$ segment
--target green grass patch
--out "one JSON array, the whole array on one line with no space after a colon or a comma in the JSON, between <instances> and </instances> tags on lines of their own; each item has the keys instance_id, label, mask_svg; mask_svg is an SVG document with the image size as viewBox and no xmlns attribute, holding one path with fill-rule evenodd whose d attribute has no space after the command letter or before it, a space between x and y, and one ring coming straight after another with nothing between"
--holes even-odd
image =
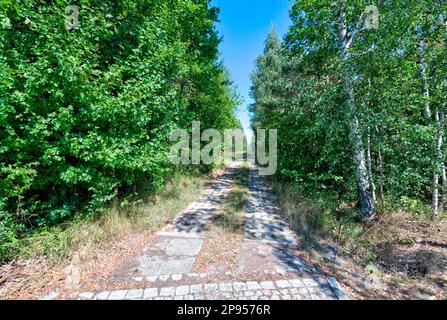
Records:
<instances>
[{"instance_id":1,"label":"green grass patch","mask_svg":"<svg viewBox=\"0 0 447 320\"><path fill-rule=\"evenodd\" d=\"M233 186L224 202L222 206L222 210L215 216L214 223L216 226L228 232L240 234L244 232L245 222L245 208L247 200L248 190L248 184L249 168L245 163L242 167L237 169L233 182Z\"/></svg>"}]
</instances>

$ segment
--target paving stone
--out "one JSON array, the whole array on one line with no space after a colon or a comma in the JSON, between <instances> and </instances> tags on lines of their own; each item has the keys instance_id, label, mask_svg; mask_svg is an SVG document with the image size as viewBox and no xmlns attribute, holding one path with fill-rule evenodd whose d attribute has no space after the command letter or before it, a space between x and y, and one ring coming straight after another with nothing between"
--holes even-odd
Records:
<instances>
[{"instance_id":1,"label":"paving stone","mask_svg":"<svg viewBox=\"0 0 447 320\"><path fill-rule=\"evenodd\" d=\"M102 291L104 292L97 293L95 297L96 300L105 300L109 297L110 293L110 291Z\"/></svg>"},{"instance_id":2,"label":"paving stone","mask_svg":"<svg viewBox=\"0 0 447 320\"><path fill-rule=\"evenodd\" d=\"M55 291L53 291L51 292L45 296L40 299L42 300L54 300L58 295L59 294Z\"/></svg>"},{"instance_id":3,"label":"paving stone","mask_svg":"<svg viewBox=\"0 0 447 320\"><path fill-rule=\"evenodd\" d=\"M285 274L286 272L286 270L281 268L277 268L276 271L278 274Z\"/></svg>"},{"instance_id":4,"label":"paving stone","mask_svg":"<svg viewBox=\"0 0 447 320\"><path fill-rule=\"evenodd\" d=\"M328 285L327 281L323 278L321 277L317 277L319 278L315 278L315 281L321 286L326 286Z\"/></svg>"},{"instance_id":5,"label":"paving stone","mask_svg":"<svg viewBox=\"0 0 447 320\"><path fill-rule=\"evenodd\" d=\"M146 290L145 288L143 295L143 299L148 299L153 298L157 296L158 296L158 289L156 288L147 288Z\"/></svg>"},{"instance_id":6,"label":"paving stone","mask_svg":"<svg viewBox=\"0 0 447 320\"><path fill-rule=\"evenodd\" d=\"M178 281L182 279L182 275L180 274L175 274L171 276L174 281Z\"/></svg>"},{"instance_id":7,"label":"paving stone","mask_svg":"<svg viewBox=\"0 0 447 320\"><path fill-rule=\"evenodd\" d=\"M288 280L291 285L296 288L301 287L305 286L304 285L304 283L299 279L290 279L292 280Z\"/></svg>"},{"instance_id":8,"label":"paving stone","mask_svg":"<svg viewBox=\"0 0 447 320\"><path fill-rule=\"evenodd\" d=\"M181 296L189 294L189 286L180 286L176 288L175 296L176 294L176 296L180 296L181 294Z\"/></svg>"},{"instance_id":9,"label":"paving stone","mask_svg":"<svg viewBox=\"0 0 447 320\"><path fill-rule=\"evenodd\" d=\"M245 291L244 294L246 296L254 296L254 292L252 291Z\"/></svg>"},{"instance_id":10,"label":"paving stone","mask_svg":"<svg viewBox=\"0 0 447 320\"><path fill-rule=\"evenodd\" d=\"M198 284L196 285L192 285L190 286L190 290L191 294L198 294L202 291L203 287L202 285Z\"/></svg>"},{"instance_id":11,"label":"paving stone","mask_svg":"<svg viewBox=\"0 0 447 320\"><path fill-rule=\"evenodd\" d=\"M210 292L216 291L219 290L218 284L205 284L204 286L204 290Z\"/></svg>"},{"instance_id":12,"label":"paving stone","mask_svg":"<svg viewBox=\"0 0 447 320\"><path fill-rule=\"evenodd\" d=\"M291 284L286 280L280 280L276 281L276 284L278 288L287 288L291 287Z\"/></svg>"},{"instance_id":13,"label":"paving stone","mask_svg":"<svg viewBox=\"0 0 447 320\"><path fill-rule=\"evenodd\" d=\"M275 289L274 283L271 281L262 281L261 283L260 281L260 286L264 289Z\"/></svg>"},{"instance_id":14,"label":"paving stone","mask_svg":"<svg viewBox=\"0 0 447 320\"><path fill-rule=\"evenodd\" d=\"M143 289L133 289L128 291L125 298L128 299L141 299L143 295Z\"/></svg>"},{"instance_id":15,"label":"paving stone","mask_svg":"<svg viewBox=\"0 0 447 320\"><path fill-rule=\"evenodd\" d=\"M318 286L318 282L313 279L304 279L302 280L305 285L308 286Z\"/></svg>"},{"instance_id":16,"label":"paving stone","mask_svg":"<svg viewBox=\"0 0 447 320\"><path fill-rule=\"evenodd\" d=\"M327 277L327 280L332 288L336 295L339 300L347 300L349 299L347 295L343 292L340 286L334 277Z\"/></svg>"},{"instance_id":17,"label":"paving stone","mask_svg":"<svg viewBox=\"0 0 447 320\"><path fill-rule=\"evenodd\" d=\"M308 290L305 288L298 288L300 294L309 294Z\"/></svg>"},{"instance_id":18,"label":"paving stone","mask_svg":"<svg viewBox=\"0 0 447 320\"><path fill-rule=\"evenodd\" d=\"M291 288L290 291L291 294L298 294L299 293L297 288Z\"/></svg>"},{"instance_id":19,"label":"paving stone","mask_svg":"<svg viewBox=\"0 0 447 320\"><path fill-rule=\"evenodd\" d=\"M282 289L280 290L279 290L281 295L285 295L289 294L289 290L287 289Z\"/></svg>"},{"instance_id":20,"label":"paving stone","mask_svg":"<svg viewBox=\"0 0 447 320\"><path fill-rule=\"evenodd\" d=\"M128 291L126 290L118 290L116 291L112 291L109 296L108 299L109 300L124 300L125 297Z\"/></svg>"},{"instance_id":21,"label":"paving stone","mask_svg":"<svg viewBox=\"0 0 447 320\"><path fill-rule=\"evenodd\" d=\"M175 287L165 287L160 289L160 296L165 296L163 297L172 296L170 297L174 296L175 292Z\"/></svg>"},{"instance_id":22,"label":"paving stone","mask_svg":"<svg viewBox=\"0 0 447 320\"><path fill-rule=\"evenodd\" d=\"M84 292L80 294L79 293L79 297L82 299L86 299L89 300L93 298L95 294L91 292Z\"/></svg>"},{"instance_id":23,"label":"paving stone","mask_svg":"<svg viewBox=\"0 0 447 320\"><path fill-rule=\"evenodd\" d=\"M289 295L282 295L281 298L283 300L291 300L291 296Z\"/></svg>"},{"instance_id":24,"label":"paving stone","mask_svg":"<svg viewBox=\"0 0 447 320\"><path fill-rule=\"evenodd\" d=\"M149 276L151 277L146 277L146 280L150 282L155 282L156 281L158 277L156 276Z\"/></svg>"},{"instance_id":25,"label":"paving stone","mask_svg":"<svg viewBox=\"0 0 447 320\"><path fill-rule=\"evenodd\" d=\"M202 247L203 240L199 239L189 238L188 239L182 238L175 238L170 240L165 250L167 255L172 256L196 256L200 251Z\"/></svg>"},{"instance_id":26,"label":"paving stone","mask_svg":"<svg viewBox=\"0 0 447 320\"><path fill-rule=\"evenodd\" d=\"M271 290L263 290L263 294L268 296L272 295L272 294Z\"/></svg>"},{"instance_id":27,"label":"paving stone","mask_svg":"<svg viewBox=\"0 0 447 320\"><path fill-rule=\"evenodd\" d=\"M219 286L219 290L224 291L232 291L233 289L232 284L230 283L221 283L217 286Z\"/></svg>"},{"instance_id":28,"label":"paving stone","mask_svg":"<svg viewBox=\"0 0 447 320\"><path fill-rule=\"evenodd\" d=\"M261 287L258 282L254 281L247 281L246 284L248 289L252 290L256 290L261 289Z\"/></svg>"},{"instance_id":29,"label":"paving stone","mask_svg":"<svg viewBox=\"0 0 447 320\"><path fill-rule=\"evenodd\" d=\"M272 295L271 298L271 300L280 300L280 296L278 295Z\"/></svg>"},{"instance_id":30,"label":"paving stone","mask_svg":"<svg viewBox=\"0 0 447 320\"><path fill-rule=\"evenodd\" d=\"M245 290L247 289L247 285L243 282L234 282L233 285L234 290L237 291Z\"/></svg>"},{"instance_id":31,"label":"paving stone","mask_svg":"<svg viewBox=\"0 0 447 320\"><path fill-rule=\"evenodd\" d=\"M307 287L308 291L311 293L315 293L320 291L322 289L318 287Z\"/></svg>"},{"instance_id":32,"label":"paving stone","mask_svg":"<svg viewBox=\"0 0 447 320\"><path fill-rule=\"evenodd\" d=\"M169 275L161 275L157 278L159 278L159 280L164 282L168 280L170 277Z\"/></svg>"}]
</instances>

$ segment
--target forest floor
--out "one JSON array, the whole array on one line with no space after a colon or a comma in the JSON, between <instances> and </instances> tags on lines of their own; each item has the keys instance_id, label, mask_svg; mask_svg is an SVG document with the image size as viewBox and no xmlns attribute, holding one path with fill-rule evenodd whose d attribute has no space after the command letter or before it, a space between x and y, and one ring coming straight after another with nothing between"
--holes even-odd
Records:
<instances>
[{"instance_id":1,"label":"forest floor","mask_svg":"<svg viewBox=\"0 0 447 320\"><path fill-rule=\"evenodd\" d=\"M272 187L278 195L286 219L300 238L300 248L307 259L323 270L334 275L352 299L427 300L447 299L447 218L444 214L434 219L402 210L390 211L378 216L374 222L368 224L350 219L348 211L354 207L350 205L341 205L331 213L330 218L322 226L314 226L315 217L323 214L323 206L314 199L299 196L286 185L272 181Z\"/></svg>"}]
</instances>

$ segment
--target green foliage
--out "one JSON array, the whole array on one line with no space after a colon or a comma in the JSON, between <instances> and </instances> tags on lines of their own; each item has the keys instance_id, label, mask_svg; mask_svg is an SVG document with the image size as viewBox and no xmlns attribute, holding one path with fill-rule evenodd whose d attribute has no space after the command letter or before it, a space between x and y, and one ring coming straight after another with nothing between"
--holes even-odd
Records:
<instances>
[{"instance_id":1,"label":"green foliage","mask_svg":"<svg viewBox=\"0 0 447 320\"><path fill-rule=\"evenodd\" d=\"M23 223L29 228L56 224L85 212L91 215L103 211L104 206L116 197L141 196L161 190L168 176L177 170L169 161L169 133L175 128L189 128L192 120L202 121L204 127L222 129L239 125L233 113L237 100L227 73L219 61L218 51L219 39L214 24L218 17L218 9L211 6L208 0L193 1L149 0L107 2L94 0L82 0L75 2L79 7L79 29L65 29L65 8L73 3L65 0L51 1L0 1L0 196L5 212L22 212L1 222L7 242L19 235L12 225Z\"/></svg>"},{"instance_id":2,"label":"green foliage","mask_svg":"<svg viewBox=\"0 0 447 320\"><path fill-rule=\"evenodd\" d=\"M447 181L442 181L442 166L445 162L445 144L436 152L436 141L445 136L446 126L445 118L447 97L446 83L446 65L447 14L445 6L439 2L399 0L377 3L380 15L379 29L363 29L362 13L370 1L326 1L302 0L294 2L290 15L293 23L282 42L272 30L267 38L264 52L258 59L252 78L253 85L251 93L255 103L250 107L253 114L253 126L268 129L278 129L278 176L299 186L307 192L336 192L336 202L351 202L357 199L356 168L352 154L354 139L350 130L354 115L359 121L358 133L363 144L367 166L372 165L368 175L375 186L377 198L412 199L401 204L422 214L424 206L431 201L435 190L439 190L441 205L445 205L447 197ZM351 35L355 29L360 31L345 55L341 53L339 34L340 12L344 12L346 25ZM350 109L346 91L346 74L349 74L355 108ZM423 113L428 104L432 114L429 118ZM433 175L439 175L439 184L433 184ZM422 76L425 69L427 77Z\"/></svg>"},{"instance_id":3,"label":"green foliage","mask_svg":"<svg viewBox=\"0 0 447 320\"><path fill-rule=\"evenodd\" d=\"M15 220L13 216L4 211L2 203L0 201L0 262L9 260L9 259L13 258L19 249L20 243L18 236L19 232L21 232L23 228L23 225L18 224Z\"/></svg>"}]
</instances>

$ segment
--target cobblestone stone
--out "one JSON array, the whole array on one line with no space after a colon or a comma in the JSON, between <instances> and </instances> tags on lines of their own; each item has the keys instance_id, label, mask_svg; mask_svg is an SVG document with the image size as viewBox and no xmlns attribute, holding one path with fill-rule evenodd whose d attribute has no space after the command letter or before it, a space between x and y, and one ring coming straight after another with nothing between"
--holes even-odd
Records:
<instances>
[{"instance_id":1,"label":"cobblestone stone","mask_svg":"<svg viewBox=\"0 0 447 320\"><path fill-rule=\"evenodd\" d=\"M291 283L290 285L289 281L285 280L280 280L276 281L276 284L278 288L287 288L291 287Z\"/></svg>"},{"instance_id":2,"label":"cobblestone stone","mask_svg":"<svg viewBox=\"0 0 447 320\"><path fill-rule=\"evenodd\" d=\"M272 281L262 281L264 282L260 282L260 287L261 285L262 289L267 289L267 290L271 289L269 290L275 289L275 287Z\"/></svg>"},{"instance_id":3,"label":"cobblestone stone","mask_svg":"<svg viewBox=\"0 0 447 320\"><path fill-rule=\"evenodd\" d=\"M143 295L143 289L133 289L128 291L125 297L127 299L141 299Z\"/></svg>"},{"instance_id":4,"label":"cobblestone stone","mask_svg":"<svg viewBox=\"0 0 447 320\"><path fill-rule=\"evenodd\" d=\"M312 279L305 279L308 285L304 286L300 279L282 279L274 282L270 281L256 282L258 281L214 283L185 285L158 288L154 288L108 291L103 291L98 293L84 292L79 294L77 298L85 300L93 299L100 300L137 300L135 299L156 300L172 299L179 300L202 300L239 299L249 300L268 299L276 300L280 299L287 300L333 300L337 299L337 295L332 291L326 288L319 286L308 286L319 282L311 282ZM298 284L302 287L293 287Z\"/></svg>"},{"instance_id":5,"label":"cobblestone stone","mask_svg":"<svg viewBox=\"0 0 447 320\"><path fill-rule=\"evenodd\" d=\"M176 288L175 295L177 296L181 295L181 296L189 294L189 286L180 286Z\"/></svg>"},{"instance_id":6,"label":"cobblestone stone","mask_svg":"<svg viewBox=\"0 0 447 320\"><path fill-rule=\"evenodd\" d=\"M113 291L111 292L109 298L108 296L108 300L124 300L126 295L128 291L126 290L116 290L118 291Z\"/></svg>"},{"instance_id":7,"label":"cobblestone stone","mask_svg":"<svg viewBox=\"0 0 447 320\"><path fill-rule=\"evenodd\" d=\"M176 289L173 287L165 287L160 289L160 296L174 296L175 292Z\"/></svg>"},{"instance_id":8,"label":"cobblestone stone","mask_svg":"<svg viewBox=\"0 0 447 320\"><path fill-rule=\"evenodd\" d=\"M153 298L157 296L158 296L158 289L156 288L147 288L149 289L145 289L143 295L143 299L148 299Z\"/></svg>"},{"instance_id":9,"label":"cobblestone stone","mask_svg":"<svg viewBox=\"0 0 447 320\"><path fill-rule=\"evenodd\" d=\"M95 297L95 300L105 300L109 297L110 293L110 291L102 291L104 292L97 293Z\"/></svg>"}]
</instances>

